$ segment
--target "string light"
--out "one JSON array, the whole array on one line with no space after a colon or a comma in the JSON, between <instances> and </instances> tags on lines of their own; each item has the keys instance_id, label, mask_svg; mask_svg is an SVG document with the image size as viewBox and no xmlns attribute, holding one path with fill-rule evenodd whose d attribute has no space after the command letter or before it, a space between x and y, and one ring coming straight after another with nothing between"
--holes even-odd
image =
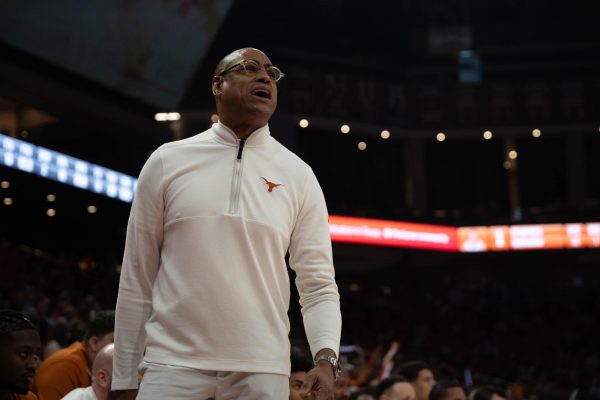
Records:
<instances>
[{"instance_id":1,"label":"string light","mask_svg":"<svg viewBox=\"0 0 600 400\"><path fill-rule=\"evenodd\" d=\"M160 113L156 113L155 116L155 120L158 121L176 121L180 119L181 117L180 113L176 112L164 112Z\"/></svg>"}]
</instances>

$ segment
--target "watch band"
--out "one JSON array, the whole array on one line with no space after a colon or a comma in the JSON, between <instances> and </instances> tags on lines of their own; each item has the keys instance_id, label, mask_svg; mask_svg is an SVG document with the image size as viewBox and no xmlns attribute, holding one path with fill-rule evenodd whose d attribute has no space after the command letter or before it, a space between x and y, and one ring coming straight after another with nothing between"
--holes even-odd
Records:
<instances>
[{"instance_id":1,"label":"watch band","mask_svg":"<svg viewBox=\"0 0 600 400\"><path fill-rule=\"evenodd\" d=\"M315 366L316 365L317 365L319 361L323 360L328 362L331 364L334 376L336 379L340 377L342 373L342 371L337 358L333 356L329 355L321 355L314 359Z\"/></svg>"}]
</instances>

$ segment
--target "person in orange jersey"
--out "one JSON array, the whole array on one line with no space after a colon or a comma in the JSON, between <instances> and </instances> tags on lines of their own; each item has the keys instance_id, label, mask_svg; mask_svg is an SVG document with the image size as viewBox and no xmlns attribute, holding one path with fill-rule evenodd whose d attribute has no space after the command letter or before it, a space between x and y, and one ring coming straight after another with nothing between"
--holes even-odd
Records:
<instances>
[{"instance_id":1,"label":"person in orange jersey","mask_svg":"<svg viewBox=\"0 0 600 400\"><path fill-rule=\"evenodd\" d=\"M75 388L82 387L87 387L91 385L91 371L94 360L98 351L108 344L113 342L114 334L114 321L115 315L113 310L97 311L95 317L89 322L85 340L76 342L64 349L60 350L53 354L40 365L34 382L33 391L43 400L58 400L62 398Z\"/></svg>"}]
</instances>

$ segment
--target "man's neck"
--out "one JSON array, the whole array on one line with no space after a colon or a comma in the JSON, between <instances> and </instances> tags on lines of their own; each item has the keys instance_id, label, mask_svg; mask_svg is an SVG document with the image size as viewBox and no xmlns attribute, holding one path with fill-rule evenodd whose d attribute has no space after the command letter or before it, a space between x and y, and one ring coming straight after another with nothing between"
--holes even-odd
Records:
<instances>
[{"instance_id":1,"label":"man's neck","mask_svg":"<svg viewBox=\"0 0 600 400\"><path fill-rule=\"evenodd\" d=\"M221 120L220 122L234 132L238 139L243 140L247 139L252 133L266 124L266 123L261 125L244 123L228 123L228 121Z\"/></svg>"}]
</instances>

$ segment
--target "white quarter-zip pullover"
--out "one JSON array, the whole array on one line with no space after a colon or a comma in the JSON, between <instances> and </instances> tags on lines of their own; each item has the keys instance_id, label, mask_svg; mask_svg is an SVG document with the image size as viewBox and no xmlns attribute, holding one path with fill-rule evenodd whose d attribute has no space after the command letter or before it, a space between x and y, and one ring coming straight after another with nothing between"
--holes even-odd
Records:
<instances>
[{"instance_id":1,"label":"white quarter-zip pullover","mask_svg":"<svg viewBox=\"0 0 600 400\"><path fill-rule=\"evenodd\" d=\"M208 130L192 137L163 145L152 154L142 169L130 215L117 304L112 390L137 388L137 367L143 357L145 361L207 370L289 374L290 363L288 307L290 295L285 256L289 248L291 266L295 271L305 329L313 355L323 347L338 351L341 331L339 296L334 278L327 210L321 189L310 167L270 136L268 125L256 130L245 140L239 140L231 129L217 122Z\"/></svg>"}]
</instances>

